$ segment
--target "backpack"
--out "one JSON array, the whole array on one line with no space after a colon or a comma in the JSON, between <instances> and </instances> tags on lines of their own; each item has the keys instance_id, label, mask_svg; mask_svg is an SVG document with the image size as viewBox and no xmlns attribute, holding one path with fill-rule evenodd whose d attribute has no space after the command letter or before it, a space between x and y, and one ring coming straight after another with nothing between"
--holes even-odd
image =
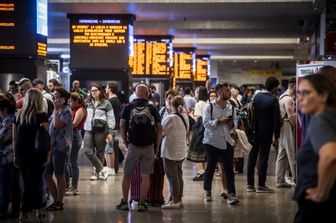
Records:
<instances>
[{"instance_id":1,"label":"backpack","mask_svg":"<svg viewBox=\"0 0 336 223\"><path fill-rule=\"evenodd\" d=\"M254 100L253 100L247 104L243 109L243 111L245 114L245 116L243 120L245 129L245 132L249 141L252 144L254 142L255 130L255 113Z\"/></svg>"},{"instance_id":2,"label":"backpack","mask_svg":"<svg viewBox=\"0 0 336 223\"><path fill-rule=\"evenodd\" d=\"M155 134L156 132L155 119L152 113L150 108L153 106L148 104L146 105L141 107L134 104L133 103L133 107L131 111L130 116L128 127L128 141L134 145L139 146L147 146L153 144L155 141Z\"/></svg>"}]
</instances>

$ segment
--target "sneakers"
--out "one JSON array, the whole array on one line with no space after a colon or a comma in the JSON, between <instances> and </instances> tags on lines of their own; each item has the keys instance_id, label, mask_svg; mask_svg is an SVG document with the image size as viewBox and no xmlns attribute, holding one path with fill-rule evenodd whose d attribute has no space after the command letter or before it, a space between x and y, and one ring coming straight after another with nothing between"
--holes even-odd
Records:
<instances>
[{"instance_id":1,"label":"sneakers","mask_svg":"<svg viewBox=\"0 0 336 223\"><path fill-rule=\"evenodd\" d=\"M204 200L205 202L209 202L212 201L211 191L204 191Z\"/></svg>"},{"instance_id":2,"label":"sneakers","mask_svg":"<svg viewBox=\"0 0 336 223\"><path fill-rule=\"evenodd\" d=\"M100 171L98 175L98 179L101 180L105 180L106 181L108 177L108 175L107 171L103 169L103 170Z\"/></svg>"},{"instance_id":3,"label":"sneakers","mask_svg":"<svg viewBox=\"0 0 336 223\"><path fill-rule=\"evenodd\" d=\"M146 211L148 208L145 203L141 202L142 203L139 202L138 204L137 211L142 212Z\"/></svg>"},{"instance_id":4,"label":"sneakers","mask_svg":"<svg viewBox=\"0 0 336 223\"><path fill-rule=\"evenodd\" d=\"M252 185L248 185L246 191L249 192L256 192L256 188Z\"/></svg>"},{"instance_id":5,"label":"sneakers","mask_svg":"<svg viewBox=\"0 0 336 223\"><path fill-rule=\"evenodd\" d=\"M240 202L238 198L236 197L234 196L236 195L230 194L229 193L227 203L230 205L235 205L239 203Z\"/></svg>"},{"instance_id":6,"label":"sneakers","mask_svg":"<svg viewBox=\"0 0 336 223\"><path fill-rule=\"evenodd\" d=\"M276 188L291 188L292 186L292 185L286 182L282 182L280 183L276 183Z\"/></svg>"},{"instance_id":7,"label":"sneakers","mask_svg":"<svg viewBox=\"0 0 336 223\"><path fill-rule=\"evenodd\" d=\"M274 193L274 190L266 186L258 186L256 190L257 193Z\"/></svg>"},{"instance_id":8,"label":"sneakers","mask_svg":"<svg viewBox=\"0 0 336 223\"><path fill-rule=\"evenodd\" d=\"M121 201L117 206L116 204L116 209L121 210L129 210L129 203L128 202L123 200L122 198Z\"/></svg>"},{"instance_id":9,"label":"sneakers","mask_svg":"<svg viewBox=\"0 0 336 223\"><path fill-rule=\"evenodd\" d=\"M184 205L183 201L179 201L180 208L183 208L184 206Z\"/></svg>"},{"instance_id":10,"label":"sneakers","mask_svg":"<svg viewBox=\"0 0 336 223\"><path fill-rule=\"evenodd\" d=\"M204 179L204 174L206 173L199 174L201 173L197 173L197 175L191 180L196 181L203 181Z\"/></svg>"},{"instance_id":11,"label":"sneakers","mask_svg":"<svg viewBox=\"0 0 336 223\"><path fill-rule=\"evenodd\" d=\"M115 169L113 168L109 168L108 166L107 170L108 176L115 176L116 174Z\"/></svg>"},{"instance_id":12,"label":"sneakers","mask_svg":"<svg viewBox=\"0 0 336 223\"><path fill-rule=\"evenodd\" d=\"M98 177L96 173L94 174L90 177L90 180L94 181L99 179L98 178Z\"/></svg>"},{"instance_id":13,"label":"sneakers","mask_svg":"<svg viewBox=\"0 0 336 223\"><path fill-rule=\"evenodd\" d=\"M72 187L65 192L65 196L70 196L79 195L79 191L78 188Z\"/></svg>"},{"instance_id":14,"label":"sneakers","mask_svg":"<svg viewBox=\"0 0 336 223\"><path fill-rule=\"evenodd\" d=\"M161 206L162 209L177 209L181 208L181 206L180 202L174 203L173 201L169 201L169 202Z\"/></svg>"}]
</instances>

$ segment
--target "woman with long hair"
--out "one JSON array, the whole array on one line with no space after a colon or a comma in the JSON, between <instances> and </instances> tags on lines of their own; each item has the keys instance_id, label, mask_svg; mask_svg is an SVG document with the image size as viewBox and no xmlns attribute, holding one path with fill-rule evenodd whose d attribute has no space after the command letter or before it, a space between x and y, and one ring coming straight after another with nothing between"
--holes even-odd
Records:
<instances>
[{"instance_id":1,"label":"woman with long hair","mask_svg":"<svg viewBox=\"0 0 336 223\"><path fill-rule=\"evenodd\" d=\"M113 110L112 106L105 96L105 90L101 85L93 84L91 88L91 92L89 98L87 102L87 115L84 127L85 132L84 137L84 148L85 154L96 170L89 180L98 180L96 179L106 180L108 176L108 171L103 170L104 158L104 150L106 145L106 141L112 142L113 130L115 126L115 119Z\"/></svg>"},{"instance_id":2,"label":"woman with long hair","mask_svg":"<svg viewBox=\"0 0 336 223\"><path fill-rule=\"evenodd\" d=\"M79 194L78 186L79 176L79 169L78 156L82 143L81 129L83 128L86 117L87 112L86 111L86 106L84 101L79 93L73 92L70 97L70 107L72 111L72 116L73 134L71 150L70 154L69 161L66 168L66 181L68 184L68 188L65 194L66 196L77 195ZM70 172L71 174L71 183L70 180Z\"/></svg>"},{"instance_id":3,"label":"woman with long hair","mask_svg":"<svg viewBox=\"0 0 336 223\"><path fill-rule=\"evenodd\" d=\"M187 134L189 127L189 121L188 117L185 112L184 105L184 99L180 96L175 96L172 102L172 114L168 115L162 121L164 136L162 143L161 152L161 156L163 159L163 164L166 175L167 176L170 188L170 198L168 203L162 205L162 208L167 209L178 209L183 207L182 196L183 198L183 189L184 185L183 178L182 164L184 160L187 156Z\"/></svg>"},{"instance_id":4,"label":"woman with long hair","mask_svg":"<svg viewBox=\"0 0 336 223\"><path fill-rule=\"evenodd\" d=\"M44 208L46 203L43 198L43 178L42 176L45 168L50 161L50 150L47 155L38 151L35 147L35 140L39 127L41 126L47 130L49 125L47 114L43 110L43 98L42 93L37 89L33 88L28 90L25 96L22 109L18 111L13 129L13 137L14 159L15 165L20 168L22 174L23 184L23 193L21 211L20 220L25 221L35 221L35 215L32 211L34 209L38 210L38 217L44 219L45 215Z\"/></svg>"},{"instance_id":5,"label":"woman with long hair","mask_svg":"<svg viewBox=\"0 0 336 223\"><path fill-rule=\"evenodd\" d=\"M310 75L303 78L299 83L297 94L299 110L304 114L312 116L304 141L297 154L297 182L294 194L294 198L298 204L298 210L294 221L295 223L312 222L333 222L335 218L336 196L336 87L328 78L321 75Z\"/></svg>"}]
</instances>

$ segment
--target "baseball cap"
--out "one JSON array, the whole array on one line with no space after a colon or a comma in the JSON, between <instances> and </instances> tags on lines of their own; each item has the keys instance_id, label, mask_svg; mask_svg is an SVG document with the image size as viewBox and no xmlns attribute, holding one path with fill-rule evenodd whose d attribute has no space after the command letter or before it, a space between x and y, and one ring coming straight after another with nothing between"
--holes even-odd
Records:
<instances>
[{"instance_id":1,"label":"baseball cap","mask_svg":"<svg viewBox=\"0 0 336 223\"><path fill-rule=\"evenodd\" d=\"M21 78L18 82L14 82L18 85L21 85L25 83L26 82L31 82L31 80L27 78Z\"/></svg>"},{"instance_id":2,"label":"baseball cap","mask_svg":"<svg viewBox=\"0 0 336 223\"><path fill-rule=\"evenodd\" d=\"M45 84L42 80L38 79L34 79L32 82L33 86L37 85L38 84L45 85Z\"/></svg>"}]
</instances>

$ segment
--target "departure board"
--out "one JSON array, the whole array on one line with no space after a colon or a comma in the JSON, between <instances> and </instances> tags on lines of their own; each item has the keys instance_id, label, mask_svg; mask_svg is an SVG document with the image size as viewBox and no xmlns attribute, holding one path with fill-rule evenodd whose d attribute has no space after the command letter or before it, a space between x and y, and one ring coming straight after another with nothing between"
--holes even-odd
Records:
<instances>
[{"instance_id":1,"label":"departure board","mask_svg":"<svg viewBox=\"0 0 336 223\"><path fill-rule=\"evenodd\" d=\"M0 0L0 57L13 58L35 58L40 56L45 57L47 53L39 54L38 46L37 42L47 45L47 26L45 25L47 22L47 7L46 0ZM41 32L37 32L38 23L42 27ZM39 22L43 20L45 22Z\"/></svg>"},{"instance_id":2,"label":"departure board","mask_svg":"<svg viewBox=\"0 0 336 223\"><path fill-rule=\"evenodd\" d=\"M134 36L134 56L130 60L130 67L132 71L132 75L136 76L147 75L170 76L170 74L173 62L172 36Z\"/></svg>"},{"instance_id":3,"label":"departure board","mask_svg":"<svg viewBox=\"0 0 336 223\"><path fill-rule=\"evenodd\" d=\"M128 57L133 54L133 20L136 18L132 15L126 14L120 15L106 14L69 14L67 18L70 18L70 52L71 68L84 68L107 69L128 69Z\"/></svg>"},{"instance_id":4,"label":"departure board","mask_svg":"<svg viewBox=\"0 0 336 223\"><path fill-rule=\"evenodd\" d=\"M173 71L174 77L176 80L183 79L192 80L192 78L194 74L196 66L195 61L196 63L195 52L195 48L174 48L174 54Z\"/></svg>"},{"instance_id":5,"label":"departure board","mask_svg":"<svg viewBox=\"0 0 336 223\"><path fill-rule=\"evenodd\" d=\"M194 81L198 81L205 82L210 75L210 57L207 55L197 55L196 58L196 71L194 75Z\"/></svg>"}]
</instances>

